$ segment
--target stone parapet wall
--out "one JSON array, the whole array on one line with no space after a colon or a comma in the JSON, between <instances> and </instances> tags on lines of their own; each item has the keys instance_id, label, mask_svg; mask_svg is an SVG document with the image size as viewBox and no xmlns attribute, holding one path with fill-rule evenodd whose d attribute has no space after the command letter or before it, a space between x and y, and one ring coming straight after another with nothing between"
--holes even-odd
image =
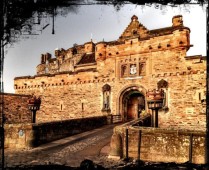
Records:
<instances>
[{"instance_id":1,"label":"stone parapet wall","mask_svg":"<svg viewBox=\"0 0 209 170\"><path fill-rule=\"evenodd\" d=\"M49 142L69 136L74 135L79 133L97 128L107 124L107 118L106 116L103 116L99 117L92 117L80 119L73 119L69 120L52 122L46 123L30 124L32 123L26 124L6 124L5 127L5 147L8 148L17 149L28 148L32 148L45 143Z\"/></svg>"},{"instance_id":2,"label":"stone parapet wall","mask_svg":"<svg viewBox=\"0 0 209 170\"><path fill-rule=\"evenodd\" d=\"M60 139L65 137L73 135L86 131L101 127L102 126L107 124L107 118L106 116L103 116L99 117L91 117L87 118L75 119L60 121L51 122L47 123L43 123L33 124L33 128L35 139L34 147L44 143L50 142L54 140Z\"/></svg>"},{"instance_id":3,"label":"stone parapet wall","mask_svg":"<svg viewBox=\"0 0 209 170\"><path fill-rule=\"evenodd\" d=\"M205 164L205 131L178 130L174 129L153 128L149 127L145 127L133 126L129 124L136 124L136 121L131 123L116 127L114 130L114 133L119 135L122 141L122 157L127 157L126 144L127 146L126 140L127 128L128 130L128 157L139 159L144 161L159 162L170 162L183 163L189 161L190 156L192 157L192 163L199 164ZM190 155L190 146L192 140L192 150ZM113 146L115 144L110 144Z\"/></svg>"},{"instance_id":4,"label":"stone parapet wall","mask_svg":"<svg viewBox=\"0 0 209 170\"><path fill-rule=\"evenodd\" d=\"M20 94L4 93L0 93L1 97L3 97L3 110L5 118L5 123L13 124L16 123L30 123L31 121L31 112L28 108L27 104L27 100L32 96L28 95Z\"/></svg>"}]
</instances>

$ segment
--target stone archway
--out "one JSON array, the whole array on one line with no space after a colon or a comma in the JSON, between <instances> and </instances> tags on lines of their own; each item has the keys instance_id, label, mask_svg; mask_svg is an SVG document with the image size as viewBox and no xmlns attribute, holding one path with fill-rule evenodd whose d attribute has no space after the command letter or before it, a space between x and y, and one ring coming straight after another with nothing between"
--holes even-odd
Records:
<instances>
[{"instance_id":1,"label":"stone archway","mask_svg":"<svg viewBox=\"0 0 209 170\"><path fill-rule=\"evenodd\" d=\"M144 87L137 85L130 85L128 86L123 88L120 92L117 103L117 109L118 113L122 116L123 121L131 120L136 119L140 116L140 112L143 110L147 111L146 104L146 98L145 93L146 95L146 90Z\"/></svg>"}]
</instances>

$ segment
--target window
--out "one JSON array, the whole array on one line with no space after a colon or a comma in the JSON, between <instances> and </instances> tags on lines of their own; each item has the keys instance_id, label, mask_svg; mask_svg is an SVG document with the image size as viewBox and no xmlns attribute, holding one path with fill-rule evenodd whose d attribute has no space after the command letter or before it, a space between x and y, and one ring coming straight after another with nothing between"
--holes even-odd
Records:
<instances>
[{"instance_id":1,"label":"window","mask_svg":"<svg viewBox=\"0 0 209 170\"><path fill-rule=\"evenodd\" d=\"M82 109L82 113L84 110L84 103L82 103L82 108L81 106Z\"/></svg>"},{"instance_id":2,"label":"window","mask_svg":"<svg viewBox=\"0 0 209 170\"><path fill-rule=\"evenodd\" d=\"M63 101L60 101L60 111L63 111Z\"/></svg>"}]
</instances>

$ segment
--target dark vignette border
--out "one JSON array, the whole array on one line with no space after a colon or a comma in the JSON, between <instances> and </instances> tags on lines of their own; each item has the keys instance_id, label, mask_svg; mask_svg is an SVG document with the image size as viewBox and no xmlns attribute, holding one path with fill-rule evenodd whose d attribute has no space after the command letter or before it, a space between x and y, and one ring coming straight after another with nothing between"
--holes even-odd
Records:
<instances>
[{"instance_id":1,"label":"dark vignette border","mask_svg":"<svg viewBox=\"0 0 209 170\"><path fill-rule=\"evenodd\" d=\"M140 5L144 5L155 4L155 8L159 8L159 5L169 5L174 7L183 4L185 5L190 4L194 4L199 5L208 4L207 0L198 0L194 1L190 0L132 0L126 1L114 0L110 1L97 0L95 4L101 4L108 5L113 4L116 8L116 10L119 10L122 5L130 3L133 4ZM5 19L6 19L4 14L8 7L11 0L1 0L0 3L0 48L1 46L0 53L0 93L4 93L3 75L4 61L4 43L10 43L9 40L10 37L6 37L9 39L5 39L5 29L4 25ZM208 165L209 161L209 73L208 75L209 69L209 64L207 60L207 75L206 80L207 84L206 90L207 88L206 95L206 148L206 154L207 152L206 158L206 162ZM47 7L59 5L63 6L70 5L84 5L82 1L82 0L78 1L68 0L49 0L49 3L44 4L45 9L47 10ZM4 112L3 108L4 100L4 95L0 95L0 121L1 119L0 126L0 145L4 145ZM0 160L0 166L4 167L4 147L0 146L0 150L2 158L2 160ZM208 34L208 13L207 14L207 40L209 39ZM36 0L21 0L27 2L34 1ZM207 44L207 58L208 56L208 42ZM10 24L14 27L14 22ZM208 7L207 6L207 11L208 11ZM42 0L38 0L36 1L40 1ZM17 0L13 1L14 2ZM11 28L6 28L9 29Z\"/></svg>"}]
</instances>

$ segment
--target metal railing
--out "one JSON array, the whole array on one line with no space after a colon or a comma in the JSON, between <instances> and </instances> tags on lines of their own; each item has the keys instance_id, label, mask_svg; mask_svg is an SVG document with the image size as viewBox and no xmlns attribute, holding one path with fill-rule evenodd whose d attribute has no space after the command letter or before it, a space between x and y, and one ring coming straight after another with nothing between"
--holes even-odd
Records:
<instances>
[{"instance_id":1,"label":"metal railing","mask_svg":"<svg viewBox=\"0 0 209 170\"><path fill-rule=\"evenodd\" d=\"M122 122L122 116L120 115L111 115L113 114L107 116L108 118L108 122L111 124Z\"/></svg>"},{"instance_id":2,"label":"metal railing","mask_svg":"<svg viewBox=\"0 0 209 170\"><path fill-rule=\"evenodd\" d=\"M112 123L117 123L122 122L122 116L120 115L112 115Z\"/></svg>"}]
</instances>

